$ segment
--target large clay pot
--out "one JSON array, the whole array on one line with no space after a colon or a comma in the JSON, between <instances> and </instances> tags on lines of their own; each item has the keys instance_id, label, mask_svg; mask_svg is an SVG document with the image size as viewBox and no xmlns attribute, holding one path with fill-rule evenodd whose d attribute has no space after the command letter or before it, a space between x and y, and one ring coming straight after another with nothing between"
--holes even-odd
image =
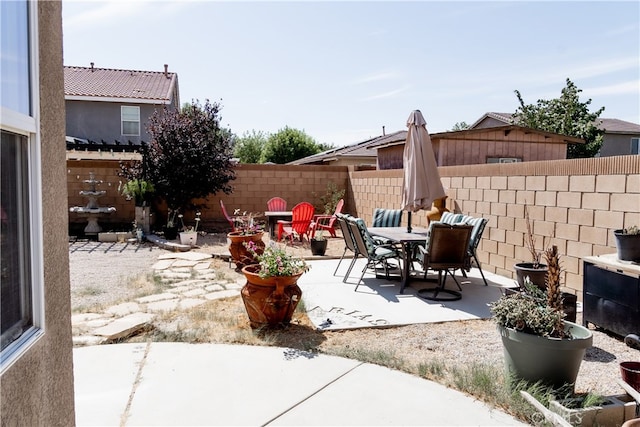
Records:
<instances>
[{"instance_id":1,"label":"large clay pot","mask_svg":"<svg viewBox=\"0 0 640 427\"><path fill-rule=\"evenodd\" d=\"M252 253L246 248L245 244L251 241L255 243L256 247L255 251L257 255L261 255L264 251L263 233L262 231L247 235L243 235L242 232L237 231L228 233L227 236L230 241L229 250L234 263L236 264L237 269L241 269L245 266L258 263L258 261Z\"/></svg>"},{"instance_id":2,"label":"large clay pot","mask_svg":"<svg viewBox=\"0 0 640 427\"><path fill-rule=\"evenodd\" d=\"M241 294L252 328L259 328L263 327L280 328L289 324L301 297L302 291L297 285L297 281L302 273L292 276L273 276L262 278L257 274L260 268L259 264L245 266L242 271L248 281L241 290Z\"/></svg>"}]
</instances>

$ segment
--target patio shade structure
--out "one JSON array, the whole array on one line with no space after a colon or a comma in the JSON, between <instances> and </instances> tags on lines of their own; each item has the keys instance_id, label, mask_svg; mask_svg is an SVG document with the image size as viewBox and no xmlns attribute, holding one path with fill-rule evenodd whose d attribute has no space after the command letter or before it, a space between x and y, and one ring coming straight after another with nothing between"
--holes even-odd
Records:
<instances>
[{"instance_id":1,"label":"patio shade structure","mask_svg":"<svg viewBox=\"0 0 640 427\"><path fill-rule=\"evenodd\" d=\"M411 233L411 214L422 209L430 209L434 200L441 198L446 195L440 179L430 137L426 127L426 122L420 110L414 110L410 115L407 121L408 132L404 148L403 161L404 168L402 202L401 209L408 212L407 232Z\"/></svg>"}]
</instances>

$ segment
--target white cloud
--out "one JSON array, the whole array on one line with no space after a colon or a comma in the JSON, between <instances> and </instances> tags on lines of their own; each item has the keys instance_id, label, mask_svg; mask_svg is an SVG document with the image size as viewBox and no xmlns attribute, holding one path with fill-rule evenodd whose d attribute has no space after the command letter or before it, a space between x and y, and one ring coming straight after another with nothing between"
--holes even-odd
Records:
<instances>
[{"instance_id":1,"label":"white cloud","mask_svg":"<svg viewBox=\"0 0 640 427\"><path fill-rule=\"evenodd\" d=\"M583 89L583 93L588 93L590 97L597 95L631 95L635 94L637 97L640 93L640 80L629 81L616 84L597 87L587 89Z\"/></svg>"}]
</instances>

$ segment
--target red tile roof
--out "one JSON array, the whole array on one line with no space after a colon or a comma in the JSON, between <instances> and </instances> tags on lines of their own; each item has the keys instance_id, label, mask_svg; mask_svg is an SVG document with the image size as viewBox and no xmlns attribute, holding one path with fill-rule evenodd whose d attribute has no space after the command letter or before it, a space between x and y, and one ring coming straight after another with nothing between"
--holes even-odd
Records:
<instances>
[{"instance_id":1,"label":"red tile roof","mask_svg":"<svg viewBox=\"0 0 640 427\"><path fill-rule=\"evenodd\" d=\"M92 98L114 98L147 101L153 101L163 103L171 103L172 95L177 88L177 74L169 72L125 70L102 68L64 66L65 99Z\"/></svg>"}]
</instances>

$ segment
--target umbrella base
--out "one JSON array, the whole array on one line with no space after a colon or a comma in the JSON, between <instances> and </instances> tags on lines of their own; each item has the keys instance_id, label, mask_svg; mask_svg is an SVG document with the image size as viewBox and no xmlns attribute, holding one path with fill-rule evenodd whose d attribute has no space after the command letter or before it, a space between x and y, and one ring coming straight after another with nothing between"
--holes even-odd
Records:
<instances>
[{"instance_id":1,"label":"umbrella base","mask_svg":"<svg viewBox=\"0 0 640 427\"><path fill-rule=\"evenodd\" d=\"M439 287L431 288L422 289L417 292L418 296L424 299L436 301L456 301L461 299L461 293L453 290L443 289Z\"/></svg>"}]
</instances>

